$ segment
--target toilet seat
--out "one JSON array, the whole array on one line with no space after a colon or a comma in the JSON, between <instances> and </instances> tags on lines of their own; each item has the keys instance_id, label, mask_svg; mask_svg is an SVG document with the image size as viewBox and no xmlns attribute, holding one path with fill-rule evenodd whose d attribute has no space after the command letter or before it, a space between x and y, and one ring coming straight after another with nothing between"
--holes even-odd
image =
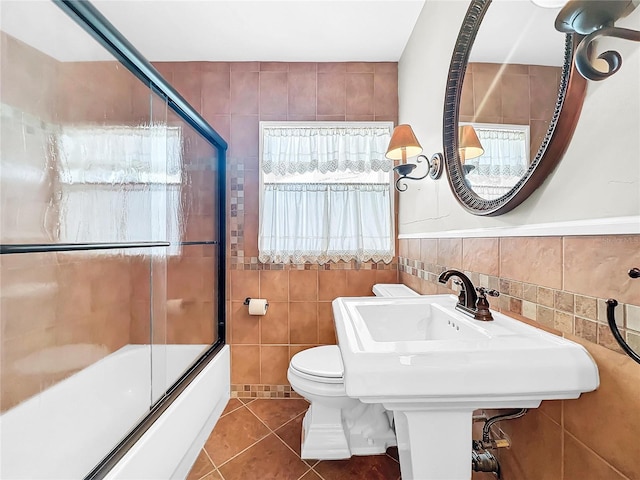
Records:
<instances>
[{"instance_id":1,"label":"toilet seat","mask_svg":"<svg viewBox=\"0 0 640 480\"><path fill-rule=\"evenodd\" d=\"M300 352L293 356L290 363L290 367L295 373L299 377L312 381L323 383L339 384L343 383L343 377L344 369L339 348L336 344L311 348Z\"/></svg>"}]
</instances>

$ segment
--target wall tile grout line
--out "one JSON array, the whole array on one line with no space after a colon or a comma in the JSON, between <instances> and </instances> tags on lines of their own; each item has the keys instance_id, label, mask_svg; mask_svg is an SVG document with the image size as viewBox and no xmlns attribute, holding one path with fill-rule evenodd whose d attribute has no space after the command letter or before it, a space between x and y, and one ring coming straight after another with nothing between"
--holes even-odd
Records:
<instances>
[{"instance_id":1,"label":"wall tile grout line","mask_svg":"<svg viewBox=\"0 0 640 480\"><path fill-rule=\"evenodd\" d=\"M594 455L599 459L605 464L613 470L625 480L633 480L623 473L594 450L572 434L568 431L563 429L563 433L571 437L574 441L578 443L584 448Z\"/></svg>"}]
</instances>

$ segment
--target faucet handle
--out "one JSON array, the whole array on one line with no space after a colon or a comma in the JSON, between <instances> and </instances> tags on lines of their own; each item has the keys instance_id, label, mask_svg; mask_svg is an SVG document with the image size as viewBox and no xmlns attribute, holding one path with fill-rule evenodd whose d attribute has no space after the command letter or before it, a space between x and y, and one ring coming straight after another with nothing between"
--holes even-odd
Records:
<instances>
[{"instance_id":1,"label":"faucet handle","mask_svg":"<svg viewBox=\"0 0 640 480\"><path fill-rule=\"evenodd\" d=\"M481 287L476 287L476 291L478 292L480 297L486 298L486 294L492 297L497 297L500 295L499 291L498 291L494 289L489 289L485 287L479 286Z\"/></svg>"},{"instance_id":2,"label":"faucet handle","mask_svg":"<svg viewBox=\"0 0 640 480\"><path fill-rule=\"evenodd\" d=\"M493 289L489 289L485 287L476 287L476 291L478 292L478 297L476 305L476 310L474 316L476 320L488 321L492 321L493 317L489 308L490 306L486 296L487 295L494 297L499 296L499 292Z\"/></svg>"}]
</instances>

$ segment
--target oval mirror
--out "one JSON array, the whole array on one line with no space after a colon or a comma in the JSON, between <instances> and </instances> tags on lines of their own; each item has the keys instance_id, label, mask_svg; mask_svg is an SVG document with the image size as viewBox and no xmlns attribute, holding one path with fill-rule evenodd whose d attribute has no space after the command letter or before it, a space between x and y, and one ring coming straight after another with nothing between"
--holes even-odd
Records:
<instances>
[{"instance_id":1,"label":"oval mirror","mask_svg":"<svg viewBox=\"0 0 640 480\"><path fill-rule=\"evenodd\" d=\"M505 213L521 203L540 185L559 162L570 140L579 117L586 88L586 80L573 69L574 37L555 31L554 22L559 9L540 8L531 2L516 2L505 0L472 0L461 27L450 64L445 100L443 134L446 166L450 185L458 201L472 214L493 216Z\"/></svg>"}]
</instances>

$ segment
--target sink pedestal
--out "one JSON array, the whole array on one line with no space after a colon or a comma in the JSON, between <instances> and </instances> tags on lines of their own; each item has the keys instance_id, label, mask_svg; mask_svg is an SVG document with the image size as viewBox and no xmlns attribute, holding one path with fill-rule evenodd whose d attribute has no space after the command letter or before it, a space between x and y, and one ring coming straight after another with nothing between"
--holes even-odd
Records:
<instances>
[{"instance_id":1,"label":"sink pedestal","mask_svg":"<svg viewBox=\"0 0 640 480\"><path fill-rule=\"evenodd\" d=\"M519 408L536 408L542 400L571 399L598 388L599 380L597 366L587 351L580 345L525 324L498 312L493 313L494 320L489 322L475 320L456 310L456 297L443 295L400 298L366 297L338 298L332 304L339 346L344 366L344 382L346 395L366 403L380 403L388 410L393 411L403 480L470 480L472 467L472 413L478 409Z\"/></svg>"},{"instance_id":2,"label":"sink pedestal","mask_svg":"<svg viewBox=\"0 0 640 480\"><path fill-rule=\"evenodd\" d=\"M428 410L403 410L393 409L401 470L403 480L469 480L471 476L472 420L473 410L432 409Z\"/></svg>"}]
</instances>

